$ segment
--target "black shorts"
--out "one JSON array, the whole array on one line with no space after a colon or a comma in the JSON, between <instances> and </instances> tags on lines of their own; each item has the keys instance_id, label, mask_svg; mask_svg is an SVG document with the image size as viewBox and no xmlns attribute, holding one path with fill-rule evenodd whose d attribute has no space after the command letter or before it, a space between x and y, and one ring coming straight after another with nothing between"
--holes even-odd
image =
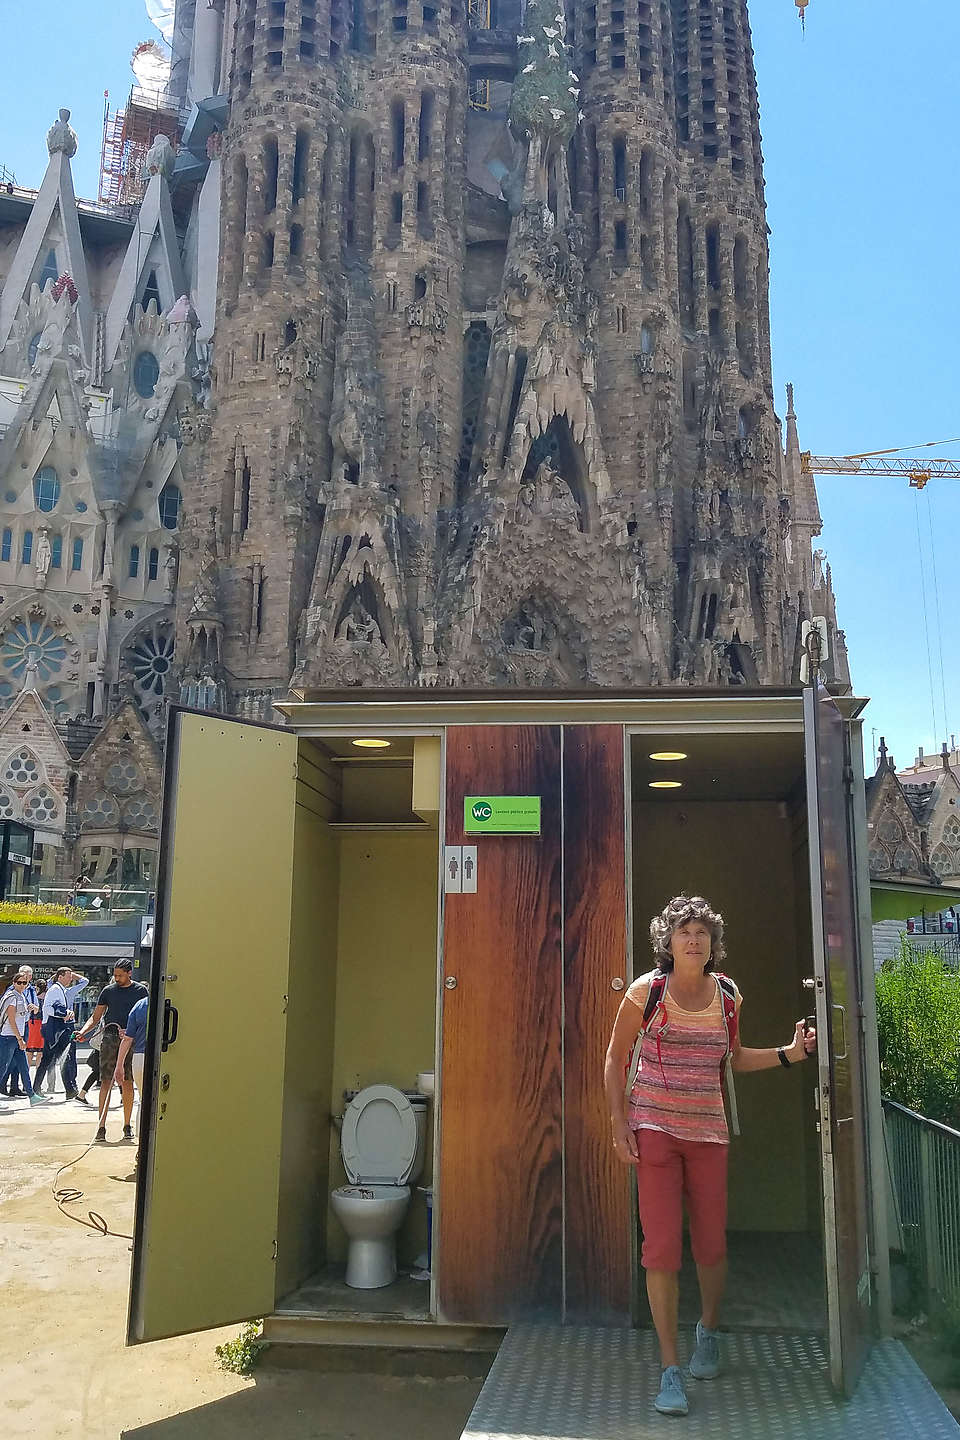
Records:
<instances>
[{"instance_id":1,"label":"black shorts","mask_svg":"<svg viewBox=\"0 0 960 1440\"><path fill-rule=\"evenodd\" d=\"M109 1078L112 1081L116 1066L120 1043L123 1033L117 1025L110 1025L105 1028L100 1048L100 1072L101 1082ZM133 1077L132 1066L132 1046L126 1054L123 1071L124 1080L132 1081Z\"/></svg>"}]
</instances>

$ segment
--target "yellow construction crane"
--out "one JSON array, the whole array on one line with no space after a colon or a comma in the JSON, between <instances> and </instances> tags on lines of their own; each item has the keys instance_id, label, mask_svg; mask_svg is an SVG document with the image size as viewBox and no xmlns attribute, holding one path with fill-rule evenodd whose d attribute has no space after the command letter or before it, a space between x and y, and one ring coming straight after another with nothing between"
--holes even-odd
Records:
<instances>
[{"instance_id":1,"label":"yellow construction crane","mask_svg":"<svg viewBox=\"0 0 960 1440\"><path fill-rule=\"evenodd\" d=\"M895 449L838 457L814 456L809 451L801 453L801 470L804 475L844 474L896 475L908 477L910 486L921 491L932 478L960 479L960 461L942 458L930 459L909 458L901 456ZM950 442L929 442L931 446Z\"/></svg>"}]
</instances>

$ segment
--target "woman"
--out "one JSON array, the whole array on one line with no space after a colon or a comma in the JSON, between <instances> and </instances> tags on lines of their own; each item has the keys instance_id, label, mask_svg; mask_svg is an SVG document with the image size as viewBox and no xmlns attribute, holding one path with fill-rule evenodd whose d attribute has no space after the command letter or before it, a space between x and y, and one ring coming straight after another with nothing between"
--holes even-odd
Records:
<instances>
[{"instance_id":1,"label":"woman","mask_svg":"<svg viewBox=\"0 0 960 1440\"><path fill-rule=\"evenodd\" d=\"M43 1103L40 1096L34 1094L26 1059L26 1046L24 1038L28 1017L28 1007L23 991L31 983L26 975L16 974L0 999L0 1085L5 1081L10 1070L16 1067L25 1094L29 1097L31 1104Z\"/></svg>"},{"instance_id":2,"label":"woman","mask_svg":"<svg viewBox=\"0 0 960 1440\"><path fill-rule=\"evenodd\" d=\"M726 1282L727 1161L729 1140L721 1089L721 1071L729 1054L734 1071L744 1072L798 1064L815 1048L816 1036L799 1020L789 1046L760 1049L742 1047L737 1036L741 994L718 970L725 956L722 917L701 897L676 896L651 923L650 932L658 969L634 981L626 992L617 1016L606 1055L605 1087L611 1114L614 1152L622 1162L636 1165L648 1297L661 1351L661 1381L654 1407L662 1414L686 1415L688 1403L678 1357L678 1274L681 1266L682 1210L685 1199L703 1306L689 1372L697 1379L714 1378L721 1370L717 1317ZM640 1066L628 1096L623 1081L637 1035L641 1035ZM644 1021L650 998L657 1001Z\"/></svg>"},{"instance_id":3,"label":"woman","mask_svg":"<svg viewBox=\"0 0 960 1440\"><path fill-rule=\"evenodd\" d=\"M41 1058L44 1044L42 1030L42 1004L46 991L46 981L40 981L36 988L37 1003L29 1017L27 1033L27 1052L28 1065L35 1069Z\"/></svg>"}]
</instances>

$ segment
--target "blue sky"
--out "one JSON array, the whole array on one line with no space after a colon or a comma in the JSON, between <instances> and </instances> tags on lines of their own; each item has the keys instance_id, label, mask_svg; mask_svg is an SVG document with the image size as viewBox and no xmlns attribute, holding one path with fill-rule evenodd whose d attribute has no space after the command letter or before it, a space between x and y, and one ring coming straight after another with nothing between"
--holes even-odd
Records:
<instances>
[{"instance_id":1,"label":"blue sky","mask_svg":"<svg viewBox=\"0 0 960 1440\"><path fill-rule=\"evenodd\" d=\"M960 413L954 395L960 304L956 138L960 131L954 59L960 51L960 9L955 0L810 0L805 38L792 0L751 0L762 113L772 251L772 312L776 395L782 413L784 383L795 383L802 446L820 454L843 454L960 436ZM933 482L920 496L899 480L827 476L818 482L828 554L857 691L873 698L867 714L867 750L875 728L901 765L960 729L960 575L953 538L960 530L960 482ZM136 42L154 35L140 0L36 0L31 6L0 0L5 66L0 101L0 158L23 184L38 186L45 163L44 135L60 104L70 106L81 143L74 167L78 192L92 197L97 191L104 89L121 105L130 85L129 57ZM925 588L930 658L924 621Z\"/></svg>"}]
</instances>

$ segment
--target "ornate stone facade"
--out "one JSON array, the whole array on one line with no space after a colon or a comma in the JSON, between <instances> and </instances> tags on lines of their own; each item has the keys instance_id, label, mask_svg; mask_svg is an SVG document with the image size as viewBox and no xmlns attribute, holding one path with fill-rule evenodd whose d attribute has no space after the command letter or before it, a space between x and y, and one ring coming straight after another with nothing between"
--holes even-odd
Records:
<instances>
[{"instance_id":1,"label":"ornate stone facade","mask_svg":"<svg viewBox=\"0 0 960 1440\"><path fill-rule=\"evenodd\" d=\"M541 0L468 8L398 0L392 11L292 0L273 16L256 0L237 5L230 119L224 141L225 188L215 390L209 440L192 448L183 566L190 582L179 591L178 644L185 646L191 581L209 549L201 534L213 513L223 602L219 681L230 705L254 714L289 685L707 685L785 683L797 679L799 624L811 614L828 615L837 680L848 679L827 570L810 546L821 525L813 487L801 474L792 402L784 449L771 394L766 229L756 94L745 5L641 4L636 13L584 4L567 11Z\"/></svg>"},{"instance_id":2,"label":"ornate stone facade","mask_svg":"<svg viewBox=\"0 0 960 1440\"><path fill-rule=\"evenodd\" d=\"M48 133L49 170L39 191L15 195L0 218L0 705L11 703L32 663L34 689L58 724L101 726L126 701L158 737L168 697L261 719L290 686L710 686L795 683L802 620L827 616L835 680L849 680L827 566L812 546L821 524L813 484L803 475L791 396L782 436L771 391L767 236L756 90L745 0L641 0L630 11L609 0L558 7L542 0L457 1L225 0L220 7L179 6L175 64L187 118L176 150L161 136L146 155L146 194L135 217L77 204L69 168L78 143L65 112Z\"/></svg>"}]
</instances>

